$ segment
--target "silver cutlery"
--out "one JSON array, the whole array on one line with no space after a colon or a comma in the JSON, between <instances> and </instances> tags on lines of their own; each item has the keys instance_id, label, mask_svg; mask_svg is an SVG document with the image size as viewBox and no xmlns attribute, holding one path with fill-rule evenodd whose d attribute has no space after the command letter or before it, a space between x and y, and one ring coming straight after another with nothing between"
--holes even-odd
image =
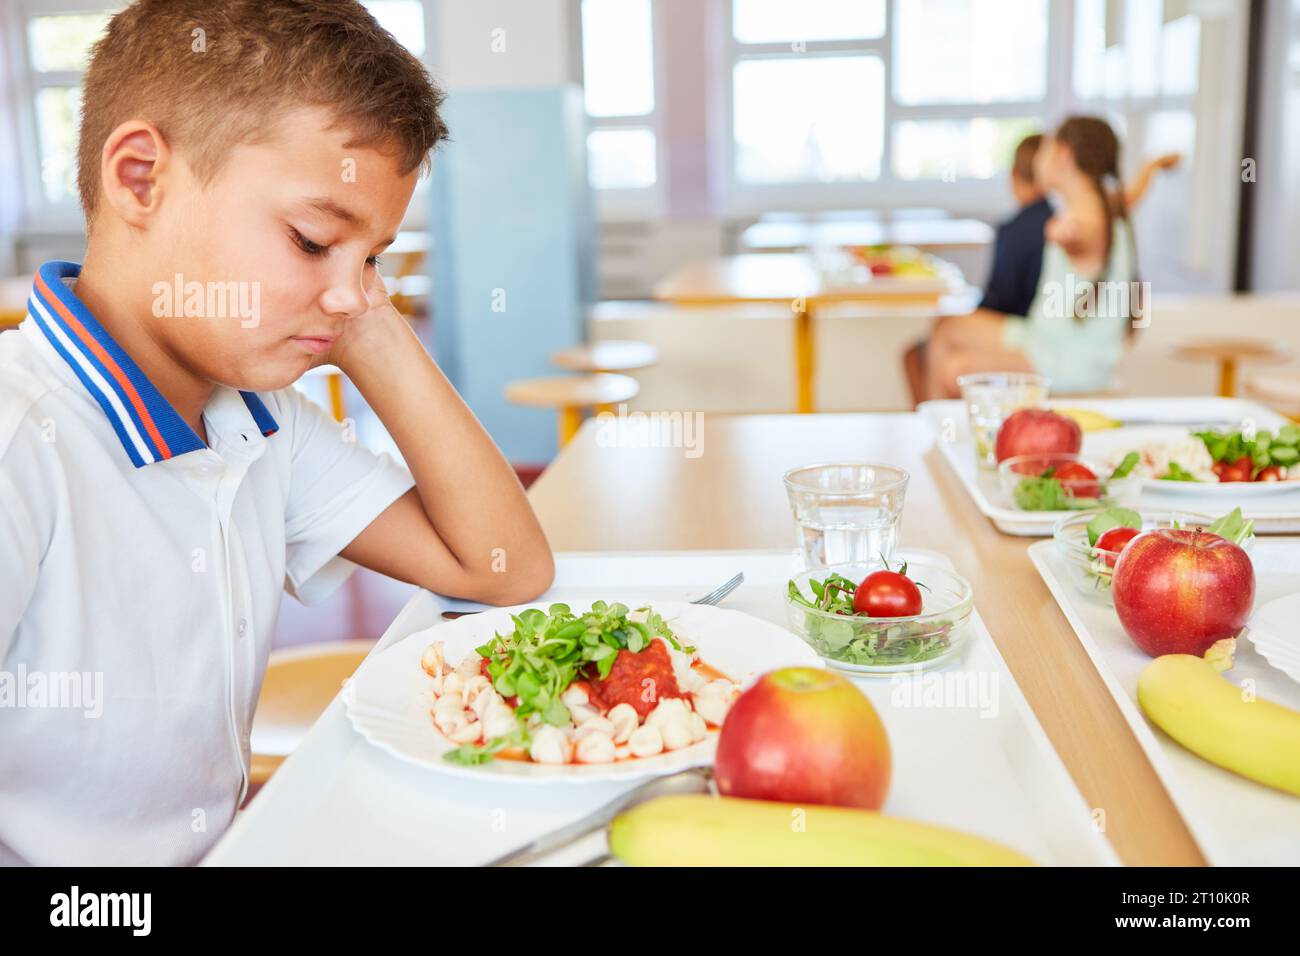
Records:
<instances>
[{"instance_id":1,"label":"silver cutlery","mask_svg":"<svg viewBox=\"0 0 1300 956\"><path fill-rule=\"evenodd\" d=\"M691 601L688 603L700 605L717 605L737 587L744 582L744 573L740 572L704 596ZM455 620L464 616L481 613L483 611L444 611L441 616L445 620Z\"/></svg>"},{"instance_id":2,"label":"silver cutlery","mask_svg":"<svg viewBox=\"0 0 1300 956\"><path fill-rule=\"evenodd\" d=\"M579 820L548 833L509 853L483 864L492 867L521 866L568 846L580 839L605 828L621 813L638 805L663 796L686 794L707 794L712 792L712 767L695 767L678 773L654 778L630 790ZM609 854L603 854L581 864L585 866L597 866L609 861Z\"/></svg>"}]
</instances>

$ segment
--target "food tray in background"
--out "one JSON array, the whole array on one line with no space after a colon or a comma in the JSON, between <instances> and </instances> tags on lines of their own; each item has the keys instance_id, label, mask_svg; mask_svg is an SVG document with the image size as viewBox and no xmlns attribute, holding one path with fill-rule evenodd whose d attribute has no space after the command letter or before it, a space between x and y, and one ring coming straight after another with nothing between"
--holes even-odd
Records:
<instances>
[{"instance_id":1,"label":"food tray in background","mask_svg":"<svg viewBox=\"0 0 1300 956\"><path fill-rule=\"evenodd\" d=\"M1136 700L1138 676L1151 659L1126 636L1112 607L1083 593L1070 582L1065 561L1052 540L1031 544L1029 555L1093 662L1209 863L1230 866L1295 865L1300 859L1300 797L1256 783L1209 763L1176 743L1147 719ZM1279 597L1300 591L1300 538L1257 540L1251 554L1257 578L1256 609ZM1236 683L1252 679L1258 697L1300 711L1300 684L1266 662L1248 638L1240 638L1228 677Z\"/></svg>"},{"instance_id":2,"label":"food tray in background","mask_svg":"<svg viewBox=\"0 0 1300 956\"><path fill-rule=\"evenodd\" d=\"M996 471L977 468L973 438L969 429L965 404L959 400L922 402L917 411L933 432L937 446L981 512L1006 534L1040 537L1050 536L1055 523L1065 512L1027 512L1013 508L1002 489ZM1144 424L1131 426L1135 439L1162 423L1222 423L1252 420L1257 428L1274 430L1288 421L1264 406L1241 399L1180 397L1176 398L1062 399L1047 402L1047 407L1091 409L1118 421L1139 421ZM1138 507L1159 510L1180 510L1218 516L1239 505L1259 533L1300 533L1300 481L1293 489L1262 494L1247 492L1226 501L1221 490L1199 495L1183 486L1165 491L1144 485ZM1105 458L1124 444L1124 428L1084 433L1082 455ZM1189 431L1196 425L1186 424Z\"/></svg>"},{"instance_id":3,"label":"food tray in background","mask_svg":"<svg viewBox=\"0 0 1300 956\"><path fill-rule=\"evenodd\" d=\"M214 865L480 864L585 815L626 789L626 784L594 782L589 786L522 787L438 774L400 760L372 745L350 727L341 699L334 701L301 744L203 862ZM992 838L1048 865L1115 865L1118 860L1106 837L1093 826L1093 818L976 612L967 651L961 659L919 676L861 679L856 682L876 706L888 731L893 757L893 777L884 811ZM785 587L795 568L794 552L792 551L557 554L557 581L544 600L582 601L631 591L650 600L690 600L742 570L747 579L722 605L785 626ZM438 621L446 602L420 590L378 642L372 656ZM932 552L902 549L900 559L947 564L946 559ZM603 848L587 845L554 862L581 863Z\"/></svg>"}]
</instances>

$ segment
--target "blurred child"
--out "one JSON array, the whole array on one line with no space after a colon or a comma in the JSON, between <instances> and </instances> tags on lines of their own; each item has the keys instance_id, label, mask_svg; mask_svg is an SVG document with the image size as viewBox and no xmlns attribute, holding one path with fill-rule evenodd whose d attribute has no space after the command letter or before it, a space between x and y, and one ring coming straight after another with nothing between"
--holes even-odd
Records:
<instances>
[{"instance_id":1,"label":"blurred child","mask_svg":"<svg viewBox=\"0 0 1300 956\"><path fill-rule=\"evenodd\" d=\"M1136 248L1127 208L1127 196L1119 180L1120 146L1114 132L1103 119L1073 116L1040 144L1035 160L1035 177L1040 187L1058 197L1057 210L1044 229L1045 245L1037 290L1023 322L984 308L970 315L942 318L936 326L927 351L927 391L930 398L954 397L959 393L956 381L960 375L983 371L1035 371L1048 376L1057 392L1093 391L1105 388L1123 353L1132 315L1138 314Z\"/></svg>"}]
</instances>

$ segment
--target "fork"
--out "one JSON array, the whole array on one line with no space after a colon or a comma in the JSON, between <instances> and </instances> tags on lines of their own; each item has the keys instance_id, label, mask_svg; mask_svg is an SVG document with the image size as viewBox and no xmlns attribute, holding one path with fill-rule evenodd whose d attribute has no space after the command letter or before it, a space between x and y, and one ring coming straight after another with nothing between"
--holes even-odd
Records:
<instances>
[{"instance_id":1,"label":"fork","mask_svg":"<svg viewBox=\"0 0 1300 956\"><path fill-rule=\"evenodd\" d=\"M744 582L744 573L740 572L707 594L688 603L699 605L717 605L741 584ZM445 620L454 620L464 616L481 613L481 611L444 611L441 616Z\"/></svg>"}]
</instances>

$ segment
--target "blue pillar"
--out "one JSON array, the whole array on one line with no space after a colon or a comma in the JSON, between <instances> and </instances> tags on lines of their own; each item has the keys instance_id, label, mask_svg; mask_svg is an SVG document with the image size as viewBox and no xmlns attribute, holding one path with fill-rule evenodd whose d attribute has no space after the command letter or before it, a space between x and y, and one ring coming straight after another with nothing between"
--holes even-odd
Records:
<instances>
[{"instance_id":1,"label":"blue pillar","mask_svg":"<svg viewBox=\"0 0 1300 956\"><path fill-rule=\"evenodd\" d=\"M546 461L555 453L555 415L548 410L513 407L503 398L503 387L512 380L560 373L549 364L550 352L583 340L586 309L595 295L595 228L586 169L586 122L581 88L570 86L450 91L444 109L452 140L441 146L433 161L432 204L435 353L441 365L509 459L526 462Z\"/></svg>"}]
</instances>

